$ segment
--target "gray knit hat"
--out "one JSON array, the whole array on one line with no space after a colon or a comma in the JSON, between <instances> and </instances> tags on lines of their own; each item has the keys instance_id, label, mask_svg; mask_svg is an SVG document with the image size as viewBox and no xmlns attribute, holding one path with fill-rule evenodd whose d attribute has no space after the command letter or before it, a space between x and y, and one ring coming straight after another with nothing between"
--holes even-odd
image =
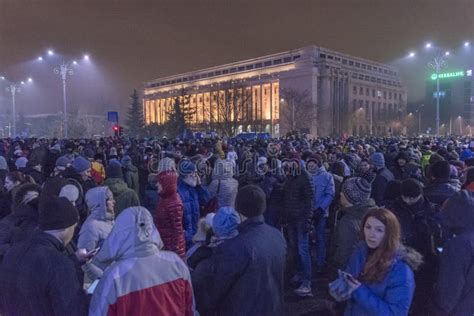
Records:
<instances>
[{"instance_id":1,"label":"gray knit hat","mask_svg":"<svg viewBox=\"0 0 474 316\"><path fill-rule=\"evenodd\" d=\"M358 204L367 200L370 198L371 186L369 182L362 178L358 177L353 177L355 178L350 178L345 181L342 186L342 191L345 196L350 203L354 205Z\"/></svg>"}]
</instances>

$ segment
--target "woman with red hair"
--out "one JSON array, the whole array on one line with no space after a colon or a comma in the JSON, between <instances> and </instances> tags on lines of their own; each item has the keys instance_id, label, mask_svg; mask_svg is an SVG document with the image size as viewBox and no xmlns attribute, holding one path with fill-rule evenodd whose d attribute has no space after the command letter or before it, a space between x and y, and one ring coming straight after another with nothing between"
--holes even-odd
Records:
<instances>
[{"instance_id":1,"label":"woman with red hair","mask_svg":"<svg viewBox=\"0 0 474 316\"><path fill-rule=\"evenodd\" d=\"M340 272L339 279L330 284L330 293L339 301L349 300L344 315L408 315L415 288L414 272L422 262L422 256L412 249L404 247L400 242L401 234L400 225L395 215L385 208L376 208L367 213L362 222L361 237L362 241L355 250L348 264L346 272Z\"/></svg>"},{"instance_id":2,"label":"woman with red hair","mask_svg":"<svg viewBox=\"0 0 474 316\"><path fill-rule=\"evenodd\" d=\"M186 250L185 243L182 220L183 216L183 204L177 191L177 175L175 171L161 171L157 177L157 187L160 198L156 208L156 211L154 221L164 244L164 250L168 250L174 252L184 259Z\"/></svg>"}]
</instances>

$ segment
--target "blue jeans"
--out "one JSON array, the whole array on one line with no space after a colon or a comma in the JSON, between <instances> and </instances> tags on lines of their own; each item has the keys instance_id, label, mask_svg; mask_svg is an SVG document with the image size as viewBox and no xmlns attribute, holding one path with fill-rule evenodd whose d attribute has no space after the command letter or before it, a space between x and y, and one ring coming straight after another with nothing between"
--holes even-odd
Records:
<instances>
[{"instance_id":1,"label":"blue jeans","mask_svg":"<svg viewBox=\"0 0 474 316\"><path fill-rule=\"evenodd\" d=\"M315 228L314 226L315 231L316 245L316 264L318 267L322 267L325 265L326 261L326 236L325 231L326 229L327 217L319 217L315 223Z\"/></svg>"},{"instance_id":2,"label":"blue jeans","mask_svg":"<svg viewBox=\"0 0 474 316\"><path fill-rule=\"evenodd\" d=\"M288 241L289 247L293 257L296 262L297 272L301 277L302 281L310 284L312 275L311 258L309 246L309 234L306 227L306 223L302 222L297 222L295 223L288 224L287 230L288 234Z\"/></svg>"}]
</instances>

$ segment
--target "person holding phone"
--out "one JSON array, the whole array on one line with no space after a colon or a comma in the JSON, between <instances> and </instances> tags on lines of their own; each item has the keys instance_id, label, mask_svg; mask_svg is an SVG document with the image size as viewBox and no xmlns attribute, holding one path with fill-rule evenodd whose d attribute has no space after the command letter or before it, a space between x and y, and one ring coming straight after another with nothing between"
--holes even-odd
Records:
<instances>
[{"instance_id":1,"label":"person holding phone","mask_svg":"<svg viewBox=\"0 0 474 316\"><path fill-rule=\"evenodd\" d=\"M361 236L362 242L358 245L350 259L345 272L339 272L342 285L335 289L330 284L330 293L338 300L348 300L344 315L348 316L363 315L408 315L415 289L414 272L422 262L422 256L414 250L403 246L400 241L401 237L400 225L395 215L390 211L384 208L376 208L367 213L362 222Z\"/></svg>"}]
</instances>

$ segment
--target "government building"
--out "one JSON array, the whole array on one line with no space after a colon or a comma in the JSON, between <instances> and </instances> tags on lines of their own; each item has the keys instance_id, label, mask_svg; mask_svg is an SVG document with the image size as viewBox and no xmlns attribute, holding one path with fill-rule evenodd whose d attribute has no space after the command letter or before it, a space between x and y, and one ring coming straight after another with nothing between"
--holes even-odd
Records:
<instances>
[{"instance_id":1,"label":"government building","mask_svg":"<svg viewBox=\"0 0 474 316\"><path fill-rule=\"evenodd\" d=\"M392 66L352 56L317 46L309 46L303 48L166 77L153 80L145 83L143 103L146 124L165 124L176 100L180 100L188 110L187 122L194 131L212 130L234 134L245 132L266 132L275 137L282 136L293 130L309 133L314 136L385 135L405 133L406 104L407 100L406 89L403 84L397 69Z\"/></svg>"}]
</instances>

